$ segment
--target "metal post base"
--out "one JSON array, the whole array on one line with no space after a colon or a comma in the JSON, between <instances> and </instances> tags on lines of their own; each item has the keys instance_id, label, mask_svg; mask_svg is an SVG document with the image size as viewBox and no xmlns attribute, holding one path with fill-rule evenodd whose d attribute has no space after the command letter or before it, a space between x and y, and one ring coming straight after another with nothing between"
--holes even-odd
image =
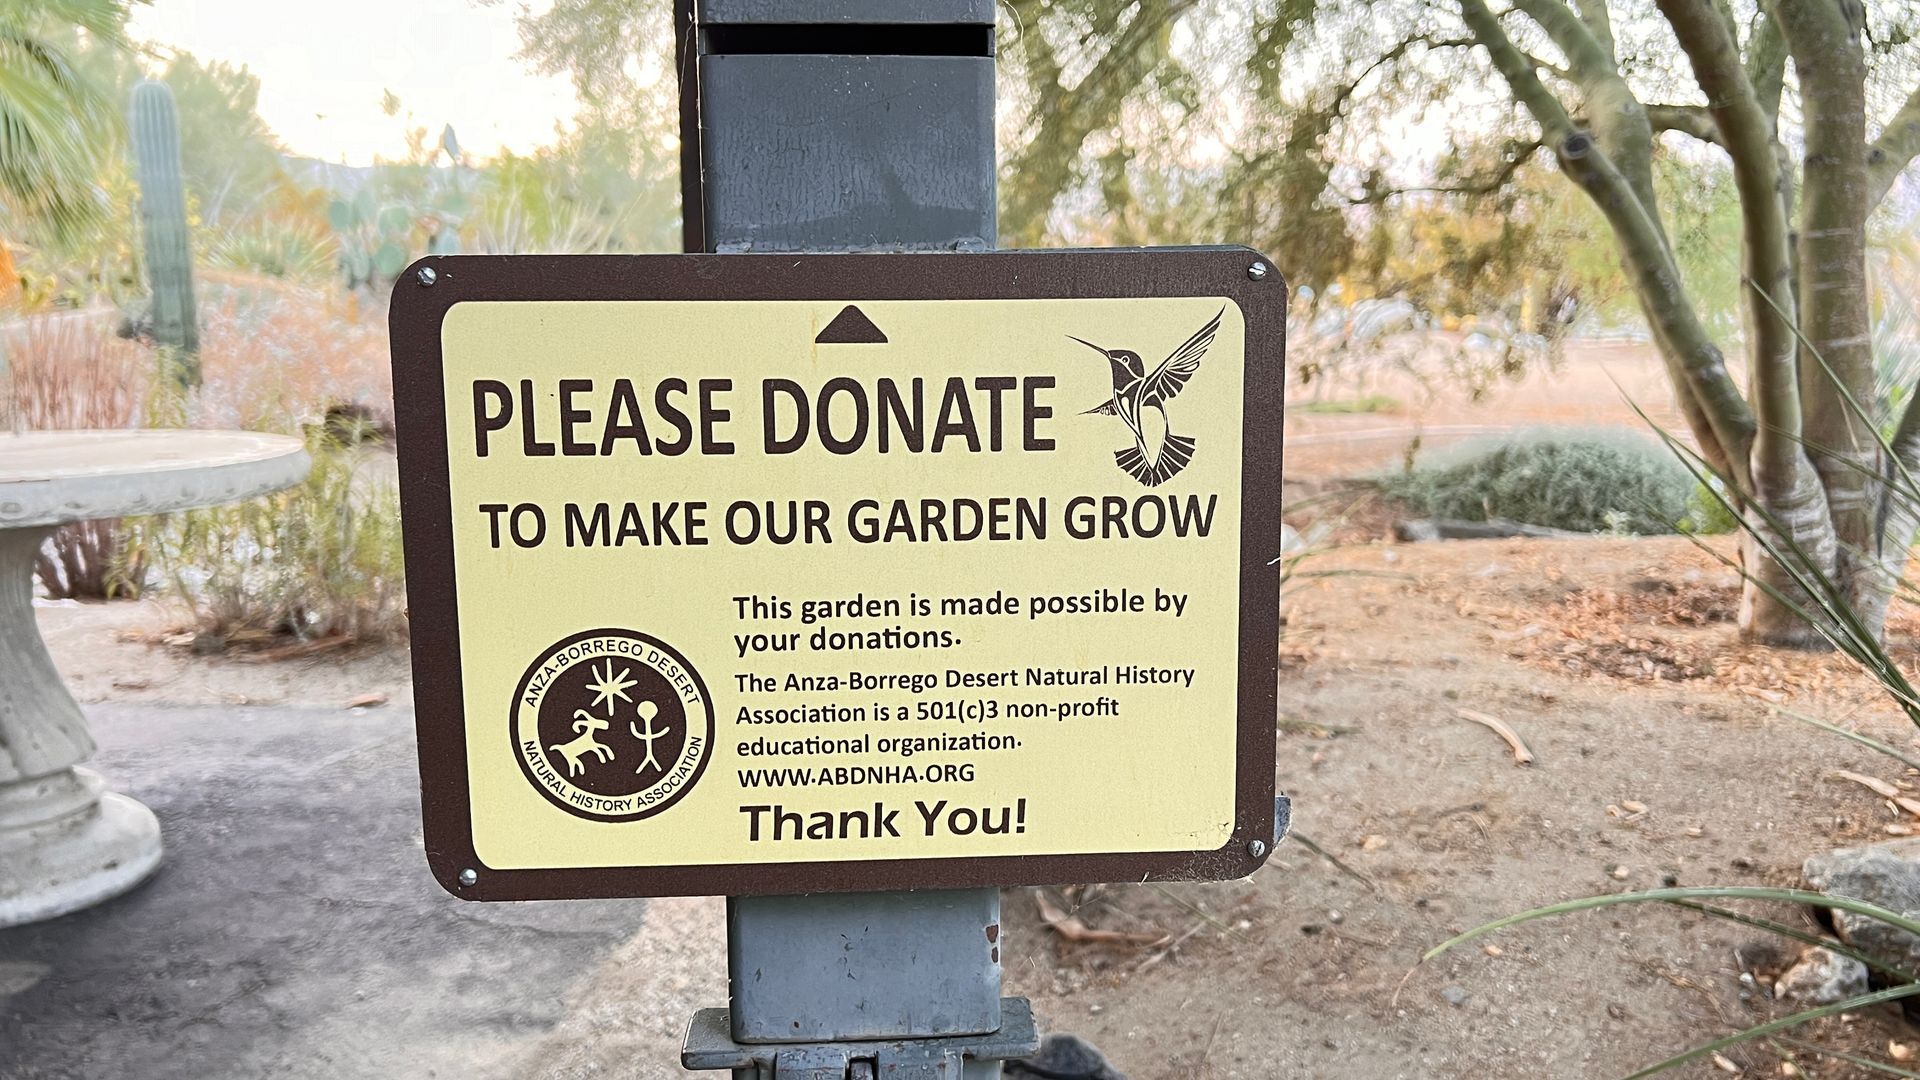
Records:
<instances>
[{"instance_id":1,"label":"metal post base","mask_svg":"<svg viewBox=\"0 0 1920 1080\"><path fill-rule=\"evenodd\" d=\"M1000 1029L1001 971L1000 895L997 888L730 898L728 904L729 1002L733 1016L732 1036L741 1042L794 1044L979 1035Z\"/></svg>"},{"instance_id":2,"label":"metal post base","mask_svg":"<svg viewBox=\"0 0 1920 1080\"><path fill-rule=\"evenodd\" d=\"M698 1010L689 1025L682 1051L682 1066L690 1071L731 1070L734 1080L999 1080L1002 1061L1030 1056L1038 1050L1040 1042L1028 999L1012 997L1000 1001L1000 1030L982 1035L793 1045L740 1043L733 1038L731 1012L723 1007Z\"/></svg>"}]
</instances>

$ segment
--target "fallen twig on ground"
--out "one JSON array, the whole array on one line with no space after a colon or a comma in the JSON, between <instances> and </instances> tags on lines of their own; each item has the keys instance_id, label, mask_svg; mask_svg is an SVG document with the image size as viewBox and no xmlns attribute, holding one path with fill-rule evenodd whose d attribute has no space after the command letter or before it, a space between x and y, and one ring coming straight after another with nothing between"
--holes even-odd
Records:
<instances>
[{"instance_id":1,"label":"fallen twig on ground","mask_svg":"<svg viewBox=\"0 0 1920 1080\"><path fill-rule=\"evenodd\" d=\"M1845 770L1835 770L1835 775L1868 788L1897 806L1909 814L1920 817L1920 801L1906 795L1895 785L1877 778Z\"/></svg>"},{"instance_id":2,"label":"fallen twig on ground","mask_svg":"<svg viewBox=\"0 0 1920 1080\"><path fill-rule=\"evenodd\" d=\"M1098 943L1149 946L1167 945L1172 939L1166 932L1140 933L1091 928L1075 914L1071 914L1057 906L1044 889L1036 889L1034 895L1040 916L1047 925L1066 940L1078 943Z\"/></svg>"},{"instance_id":3,"label":"fallen twig on ground","mask_svg":"<svg viewBox=\"0 0 1920 1080\"><path fill-rule=\"evenodd\" d=\"M1378 893L1380 887L1373 879L1355 869L1339 858L1320 846L1295 828L1288 831L1288 839L1297 842L1328 861L1345 874L1360 882L1372 892Z\"/></svg>"},{"instance_id":4,"label":"fallen twig on ground","mask_svg":"<svg viewBox=\"0 0 1920 1080\"><path fill-rule=\"evenodd\" d=\"M1460 708L1455 711L1459 717L1483 725L1498 734L1510 747L1517 765L1526 765L1533 763L1534 756L1519 735L1505 722L1488 714L1465 708Z\"/></svg>"}]
</instances>

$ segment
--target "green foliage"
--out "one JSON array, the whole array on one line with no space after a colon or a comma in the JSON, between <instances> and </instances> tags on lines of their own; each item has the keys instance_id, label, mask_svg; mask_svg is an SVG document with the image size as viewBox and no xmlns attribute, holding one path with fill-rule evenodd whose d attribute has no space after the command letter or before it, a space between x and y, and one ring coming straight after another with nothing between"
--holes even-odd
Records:
<instances>
[{"instance_id":1,"label":"green foliage","mask_svg":"<svg viewBox=\"0 0 1920 1080\"><path fill-rule=\"evenodd\" d=\"M1691 522L1695 478L1656 442L1620 430L1536 429L1489 441L1470 442L1378 480L1384 494L1411 504L1430 516L1474 521L1500 519L1579 532L1673 533Z\"/></svg>"},{"instance_id":2,"label":"green foliage","mask_svg":"<svg viewBox=\"0 0 1920 1080\"><path fill-rule=\"evenodd\" d=\"M437 140L429 141L425 127L413 127L406 132L410 151L406 161L379 165L370 181L351 194L333 198L326 214L338 244L338 265L348 290L364 287L377 292L419 254L452 254L461 250L461 226L472 207L467 169L451 126L446 126ZM398 111L400 102L389 93L389 113ZM444 168L438 165L443 153L450 164Z\"/></svg>"},{"instance_id":3,"label":"green foliage","mask_svg":"<svg viewBox=\"0 0 1920 1080\"><path fill-rule=\"evenodd\" d=\"M465 193L451 187L430 193L422 202L379 202L372 188L363 188L351 198L335 198L329 206L327 215L336 235L339 267L348 290L364 287L375 290L398 275L417 253L438 254L457 252L460 216L469 206Z\"/></svg>"},{"instance_id":4,"label":"green foliage","mask_svg":"<svg viewBox=\"0 0 1920 1080\"><path fill-rule=\"evenodd\" d=\"M1737 515L1731 510L1725 487L1715 478L1695 484L1688 521L1683 531L1699 535L1727 535L1736 531L1740 524Z\"/></svg>"},{"instance_id":5,"label":"green foliage","mask_svg":"<svg viewBox=\"0 0 1920 1080\"><path fill-rule=\"evenodd\" d=\"M679 251L677 164L647 132L588 117L555 146L524 155L505 153L491 163L480 180L476 210L470 219L473 250L489 253Z\"/></svg>"},{"instance_id":6,"label":"green foliage","mask_svg":"<svg viewBox=\"0 0 1920 1080\"><path fill-rule=\"evenodd\" d=\"M97 225L106 210L98 179L113 145L115 112L101 87L78 68L74 58L81 45L81 33L110 49L122 49L127 5L121 0L8 0L0 5L0 208L47 227L63 238Z\"/></svg>"},{"instance_id":7,"label":"green foliage","mask_svg":"<svg viewBox=\"0 0 1920 1080\"><path fill-rule=\"evenodd\" d=\"M155 340L191 358L198 350L199 329L193 282L193 263L189 240L185 190L181 174L177 119L171 90L163 83L144 80L132 89L129 122L140 188L140 211L147 277L150 285L152 330ZM189 361L182 374L196 385L199 380L198 369Z\"/></svg>"},{"instance_id":8,"label":"green foliage","mask_svg":"<svg viewBox=\"0 0 1920 1080\"><path fill-rule=\"evenodd\" d=\"M291 184L284 167L280 144L257 112L260 79L245 68L218 62L201 62L188 53L175 52L160 79L172 90L177 108L181 162L185 185L203 223L212 228L262 212L286 195Z\"/></svg>"},{"instance_id":9,"label":"green foliage","mask_svg":"<svg viewBox=\"0 0 1920 1080\"><path fill-rule=\"evenodd\" d=\"M206 264L216 268L303 283L313 283L323 280L334 270L336 261L334 240L322 230L298 220L255 218L241 223L213 237L206 254Z\"/></svg>"},{"instance_id":10,"label":"green foliage","mask_svg":"<svg viewBox=\"0 0 1920 1080\"><path fill-rule=\"evenodd\" d=\"M311 424L306 437L312 468L306 482L287 491L236 504L170 515L141 525L140 549L175 596L188 604L199 630L221 640L247 631L309 639L342 636L355 640L384 640L404 634L404 580L397 486L382 450L365 446L362 431L350 423Z\"/></svg>"}]
</instances>

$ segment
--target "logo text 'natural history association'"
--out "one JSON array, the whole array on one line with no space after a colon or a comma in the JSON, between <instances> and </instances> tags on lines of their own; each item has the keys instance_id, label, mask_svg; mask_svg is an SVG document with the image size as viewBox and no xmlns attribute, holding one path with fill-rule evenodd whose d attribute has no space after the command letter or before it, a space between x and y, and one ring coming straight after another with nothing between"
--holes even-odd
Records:
<instances>
[{"instance_id":1,"label":"logo text 'natural history association'","mask_svg":"<svg viewBox=\"0 0 1920 1080\"><path fill-rule=\"evenodd\" d=\"M706 687L690 663L666 643L635 631L609 628L578 633L548 648L529 666L514 695L511 726L515 755L528 779L549 801L576 816L599 821L634 821L662 812L687 793L698 780L710 756L714 730L713 706Z\"/></svg>"}]
</instances>

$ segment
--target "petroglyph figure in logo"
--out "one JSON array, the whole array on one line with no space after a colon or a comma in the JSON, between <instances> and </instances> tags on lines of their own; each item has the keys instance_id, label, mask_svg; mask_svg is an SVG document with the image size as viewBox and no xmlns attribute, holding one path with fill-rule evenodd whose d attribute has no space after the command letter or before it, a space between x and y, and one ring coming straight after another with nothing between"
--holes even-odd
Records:
<instances>
[{"instance_id":1,"label":"petroglyph figure in logo","mask_svg":"<svg viewBox=\"0 0 1920 1080\"><path fill-rule=\"evenodd\" d=\"M1115 451L1116 465L1147 487L1157 486L1182 471L1191 462L1197 440L1172 432L1165 403L1175 397L1195 373L1219 329L1224 308L1148 374L1139 353L1122 349L1109 350L1069 334L1069 338L1100 353L1109 361L1112 379L1112 398L1082 415L1115 415L1127 426L1135 445ZM1147 410L1157 411L1157 420Z\"/></svg>"},{"instance_id":2,"label":"petroglyph figure in logo","mask_svg":"<svg viewBox=\"0 0 1920 1080\"><path fill-rule=\"evenodd\" d=\"M594 706L605 705L609 717L613 716L615 698L625 701L632 701L626 692L636 684L631 677L631 668L623 668L616 677L613 673L613 661L608 660L603 671L598 665L591 669L595 680L586 687L595 693Z\"/></svg>"},{"instance_id":3,"label":"petroglyph figure in logo","mask_svg":"<svg viewBox=\"0 0 1920 1080\"><path fill-rule=\"evenodd\" d=\"M715 713L705 685L687 658L659 639L624 627L583 631L561 639L532 658L514 691L508 722L509 743L525 778L552 806L575 817L599 821L633 821L667 811L700 779L714 743Z\"/></svg>"},{"instance_id":4,"label":"petroglyph figure in logo","mask_svg":"<svg viewBox=\"0 0 1920 1080\"><path fill-rule=\"evenodd\" d=\"M550 745L548 749L566 758L569 776L578 776L585 768L582 758L591 753L598 762L604 763L614 758L614 751L609 747L597 741L597 734L609 729L610 721L595 716L584 710L575 710L573 725L577 737L567 742Z\"/></svg>"},{"instance_id":5,"label":"petroglyph figure in logo","mask_svg":"<svg viewBox=\"0 0 1920 1080\"><path fill-rule=\"evenodd\" d=\"M609 730L615 699L631 701L627 691L635 685L630 668L624 668L616 675L609 659L603 669L596 665L590 669L593 679L586 688L595 694L592 704L596 707L605 705L609 719L602 719L583 709L574 710L572 727L577 737L564 743L549 745L548 750L560 754L566 759L569 776L579 776L585 769L584 757L591 753L597 763L607 763L616 757L614 749L599 742L596 735Z\"/></svg>"},{"instance_id":6,"label":"petroglyph figure in logo","mask_svg":"<svg viewBox=\"0 0 1920 1080\"><path fill-rule=\"evenodd\" d=\"M652 701L641 701L636 709L636 713L645 724L645 731L630 722L629 729L632 735L646 745L646 751L643 762L635 770L636 774L644 773L649 767L659 772L662 768L656 757L654 743L659 739L671 733L671 728L656 729L653 722L659 716L659 706Z\"/></svg>"}]
</instances>

